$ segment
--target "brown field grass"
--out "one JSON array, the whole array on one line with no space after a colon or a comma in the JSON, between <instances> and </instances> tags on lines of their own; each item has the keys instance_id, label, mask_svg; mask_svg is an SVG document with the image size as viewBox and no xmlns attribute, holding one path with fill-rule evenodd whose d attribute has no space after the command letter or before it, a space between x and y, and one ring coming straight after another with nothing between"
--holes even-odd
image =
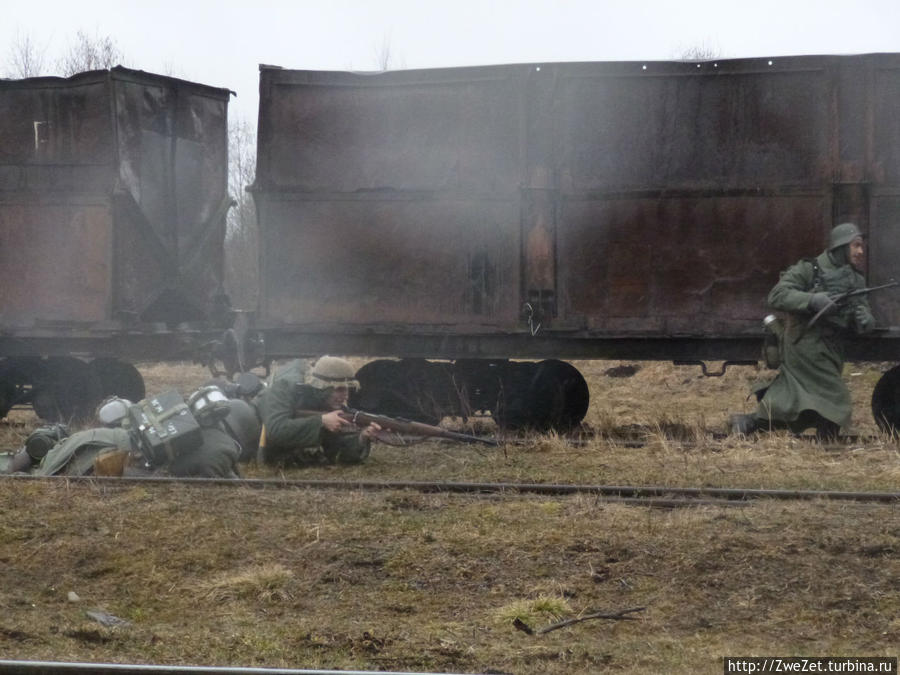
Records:
<instances>
[{"instance_id":1,"label":"brown field grass","mask_svg":"<svg viewBox=\"0 0 900 675\"><path fill-rule=\"evenodd\" d=\"M761 500L740 508L705 506L666 510L611 503L595 496L469 495L180 486L124 486L4 480L0 492L0 652L3 658L309 668L515 673L720 672L725 655L897 655L900 631L900 520L897 504ZM720 438L728 413L752 408L746 398L751 381L766 374L735 367L720 378L701 378L698 369L645 362L631 379L604 375L617 362L575 362L590 384L592 400L585 425L601 434L581 444L547 434L496 449L428 441L405 448L376 446L368 463L355 467L319 467L286 473L289 478L503 481L898 491L900 456L896 440L877 434L867 400L882 368L878 363L848 365L858 440L826 446L780 433L755 439ZM189 364L141 365L150 393L174 386L185 394L208 378L203 369ZM515 629L516 617L534 629L596 611L615 611L644 607L628 621L589 620L541 635ZM1 445L12 448L36 422L31 412L15 411L0 429ZM647 441L641 448L606 439L605 432L625 429ZM98 609L128 622L107 627L85 614ZM248 465L247 476L274 477L274 471ZM476 431L492 431L490 421L476 421Z\"/></svg>"}]
</instances>

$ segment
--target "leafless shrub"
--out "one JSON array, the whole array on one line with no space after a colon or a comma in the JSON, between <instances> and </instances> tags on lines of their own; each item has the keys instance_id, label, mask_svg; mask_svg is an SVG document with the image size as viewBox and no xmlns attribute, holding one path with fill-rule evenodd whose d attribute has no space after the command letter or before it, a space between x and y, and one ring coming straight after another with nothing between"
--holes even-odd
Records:
<instances>
[{"instance_id":1,"label":"leafless shrub","mask_svg":"<svg viewBox=\"0 0 900 675\"><path fill-rule=\"evenodd\" d=\"M720 50L704 42L700 44L688 47L682 50L678 58L680 60L688 62L699 62L715 60L722 57Z\"/></svg>"},{"instance_id":2,"label":"leafless shrub","mask_svg":"<svg viewBox=\"0 0 900 675\"><path fill-rule=\"evenodd\" d=\"M62 75L67 77L83 71L107 69L119 64L126 59L124 55L113 38L109 36L102 36L96 33L92 36L82 30L78 30L76 36L58 62L57 68Z\"/></svg>"},{"instance_id":3,"label":"leafless shrub","mask_svg":"<svg viewBox=\"0 0 900 675\"><path fill-rule=\"evenodd\" d=\"M4 71L4 76L15 79L33 77L44 75L44 64L47 46L41 47L33 36L17 32L8 50L7 65Z\"/></svg>"}]
</instances>

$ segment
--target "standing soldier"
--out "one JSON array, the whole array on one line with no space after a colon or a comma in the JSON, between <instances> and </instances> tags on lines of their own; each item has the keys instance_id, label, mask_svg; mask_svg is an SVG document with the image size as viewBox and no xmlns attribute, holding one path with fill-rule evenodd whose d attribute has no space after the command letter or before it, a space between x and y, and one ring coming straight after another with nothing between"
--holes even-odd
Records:
<instances>
[{"instance_id":1,"label":"standing soldier","mask_svg":"<svg viewBox=\"0 0 900 675\"><path fill-rule=\"evenodd\" d=\"M321 356L304 379L302 362L298 360L290 363L276 376L272 384L256 400L263 426L258 458L261 463L279 465L291 464L298 465L317 463L324 460L329 463L360 463L368 457L372 439L381 428L375 423L360 430L339 416L340 411L347 403L350 389L360 388L353 367L345 359L329 356ZM310 415L309 411L320 413Z\"/></svg>"},{"instance_id":2,"label":"standing soldier","mask_svg":"<svg viewBox=\"0 0 900 675\"><path fill-rule=\"evenodd\" d=\"M731 416L732 433L746 433L785 427L797 433L814 426L820 439L835 439L840 428L850 426L852 408L850 394L842 378L844 359L844 337L852 333L861 334L873 329L874 319L864 294L838 306L831 301L834 296L865 287L863 274L865 251L862 235L856 224L844 223L832 229L827 250L815 258L801 260L786 270L768 296L768 305L787 314L780 342L781 365L775 379L756 392L759 403L755 414ZM832 306L810 327L811 318Z\"/></svg>"}]
</instances>

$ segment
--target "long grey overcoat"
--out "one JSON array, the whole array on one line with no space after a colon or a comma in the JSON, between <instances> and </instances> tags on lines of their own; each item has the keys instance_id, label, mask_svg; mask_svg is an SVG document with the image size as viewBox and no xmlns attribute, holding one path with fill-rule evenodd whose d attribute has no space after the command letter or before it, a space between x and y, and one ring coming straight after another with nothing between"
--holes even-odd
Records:
<instances>
[{"instance_id":1,"label":"long grey overcoat","mask_svg":"<svg viewBox=\"0 0 900 675\"><path fill-rule=\"evenodd\" d=\"M802 260L783 272L779 281L769 294L769 306L786 314L785 332L781 345L782 364L776 377L762 390L756 416L764 427L767 423L791 425L806 410L814 411L826 419L843 427L850 425L852 408L850 395L842 376L844 361L844 338L850 332L863 333L875 324L865 296L856 297L836 310L823 316L810 329L805 328L813 315L808 306L813 293L820 291L833 295L865 287L864 277L849 264L838 265L827 251L813 260Z\"/></svg>"}]
</instances>

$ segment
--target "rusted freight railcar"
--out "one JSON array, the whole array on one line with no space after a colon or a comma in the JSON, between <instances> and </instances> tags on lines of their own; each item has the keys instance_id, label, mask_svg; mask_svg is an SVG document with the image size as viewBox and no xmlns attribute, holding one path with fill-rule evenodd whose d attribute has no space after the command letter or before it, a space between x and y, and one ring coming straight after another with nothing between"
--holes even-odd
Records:
<instances>
[{"instance_id":1,"label":"rusted freight railcar","mask_svg":"<svg viewBox=\"0 0 900 675\"><path fill-rule=\"evenodd\" d=\"M105 392L113 392L136 400L144 396L141 375L127 360L179 357L216 318L217 310L222 310L222 264L225 216L230 200L227 194L227 108L230 91L120 67L83 73L67 79L48 77L0 81L0 417L16 403L32 402L40 415L60 419L89 410Z\"/></svg>"},{"instance_id":2,"label":"rusted freight railcar","mask_svg":"<svg viewBox=\"0 0 900 675\"><path fill-rule=\"evenodd\" d=\"M565 425L580 421L589 402L585 382L564 358L602 358L753 362L759 357L766 295L783 267L822 250L831 226L849 219L869 234L868 281L874 286L896 276L900 241L900 54L872 54L684 62L550 63L372 73L299 71L261 65L258 164L254 191L261 229L262 283L259 321L270 355L341 353L404 357L373 362L361 371L367 406L393 412L491 410L510 424ZM851 345L852 360L897 360L898 294L885 293L871 299L883 329ZM895 384L880 386L880 406L896 410ZM547 359L524 365L509 358Z\"/></svg>"}]
</instances>

